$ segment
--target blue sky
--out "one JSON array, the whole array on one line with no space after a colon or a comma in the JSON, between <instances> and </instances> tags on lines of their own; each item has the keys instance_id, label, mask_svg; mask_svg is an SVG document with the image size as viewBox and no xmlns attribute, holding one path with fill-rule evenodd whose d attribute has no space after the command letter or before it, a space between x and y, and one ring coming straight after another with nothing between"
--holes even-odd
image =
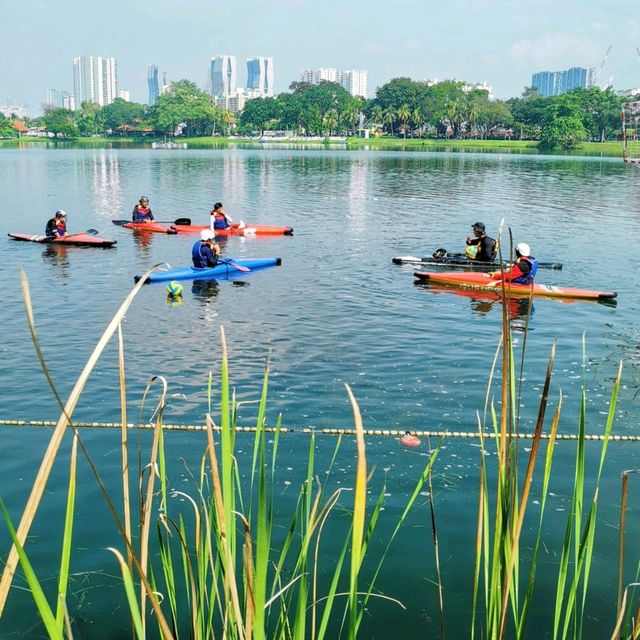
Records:
<instances>
[{"instance_id":1,"label":"blue sky","mask_svg":"<svg viewBox=\"0 0 640 640\"><path fill-rule=\"evenodd\" d=\"M572 66L599 67L609 45L614 45L600 77L601 86L612 78L616 90L640 86L640 59L635 48L640 45L640 11L632 0L530 0L526 3L509 0L450 0L441 3L428 0L399 0L387 3L374 0L269 0L265 2L202 0L111 0L95 3L77 0L26 0L22 2L0 2L0 103L28 104L31 114L39 111L49 87L72 91L72 58L81 55L115 56L119 66L119 89L129 89L132 100L146 102L146 65L155 62L171 81L187 77L205 88L210 58L224 52L238 57L240 87L246 83L245 58L258 55L274 57L276 91L285 91L303 68L368 69L370 98L378 87L394 77L454 79L489 82L498 98L504 99L521 93L535 71L564 69Z\"/></svg>"}]
</instances>

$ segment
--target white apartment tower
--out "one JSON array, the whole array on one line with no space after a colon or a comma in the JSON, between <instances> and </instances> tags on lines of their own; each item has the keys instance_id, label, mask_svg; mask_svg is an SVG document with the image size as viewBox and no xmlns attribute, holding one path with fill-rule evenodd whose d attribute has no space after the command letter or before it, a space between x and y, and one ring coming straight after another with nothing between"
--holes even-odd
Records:
<instances>
[{"instance_id":1,"label":"white apartment tower","mask_svg":"<svg viewBox=\"0 0 640 640\"><path fill-rule=\"evenodd\" d=\"M273 86L274 77L273 64L273 58L269 57L256 57L247 59L247 90L252 91L256 91L263 97L273 97L274 93Z\"/></svg>"},{"instance_id":2,"label":"white apartment tower","mask_svg":"<svg viewBox=\"0 0 640 640\"><path fill-rule=\"evenodd\" d=\"M333 82L338 82L338 71L334 68L316 68L314 69L308 69L301 72L300 79L302 82L306 82L312 84L318 84L322 81Z\"/></svg>"},{"instance_id":3,"label":"white apartment tower","mask_svg":"<svg viewBox=\"0 0 640 640\"><path fill-rule=\"evenodd\" d=\"M224 54L215 57L211 59L210 72L212 95L217 98L222 98L227 96L236 94L237 90L237 79L236 60L235 56Z\"/></svg>"},{"instance_id":4,"label":"white apartment tower","mask_svg":"<svg viewBox=\"0 0 640 640\"><path fill-rule=\"evenodd\" d=\"M353 96L367 97L367 86L368 72L365 70L349 70L339 73L339 83Z\"/></svg>"},{"instance_id":5,"label":"white apartment tower","mask_svg":"<svg viewBox=\"0 0 640 640\"><path fill-rule=\"evenodd\" d=\"M89 56L82 56L73 59L74 91L75 104L79 107L83 101L92 102L102 106L112 103L118 95L117 80L117 64L115 58L108 58Z\"/></svg>"}]
</instances>

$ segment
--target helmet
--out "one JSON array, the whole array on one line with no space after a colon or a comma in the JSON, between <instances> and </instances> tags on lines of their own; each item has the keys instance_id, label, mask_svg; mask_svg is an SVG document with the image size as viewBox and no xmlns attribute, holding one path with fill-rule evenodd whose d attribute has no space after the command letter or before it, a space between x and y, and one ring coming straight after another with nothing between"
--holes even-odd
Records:
<instances>
[{"instance_id":1,"label":"helmet","mask_svg":"<svg viewBox=\"0 0 640 640\"><path fill-rule=\"evenodd\" d=\"M58 210L55 212L55 216L58 217L66 217L67 215L65 211L63 210Z\"/></svg>"},{"instance_id":2,"label":"helmet","mask_svg":"<svg viewBox=\"0 0 640 640\"><path fill-rule=\"evenodd\" d=\"M143 202L144 202L148 203L149 201L149 200L146 196L142 196L140 199L141 204Z\"/></svg>"},{"instance_id":3,"label":"helmet","mask_svg":"<svg viewBox=\"0 0 640 640\"><path fill-rule=\"evenodd\" d=\"M521 256L528 257L531 255L531 250L528 244L524 243L520 243L515 247L516 253L517 253Z\"/></svg>"},{"instance_id":4,"label":"helmet","mask_svg":"<svg viewBox=\"0 0 640 640\"><path fill-rule=\"evenodd\" d=\"M209 229L204 229L203 231L202 229L200 236L202 241L206 241L213 240L215 237L215 232Z\"/></svg>"}]
</instances>

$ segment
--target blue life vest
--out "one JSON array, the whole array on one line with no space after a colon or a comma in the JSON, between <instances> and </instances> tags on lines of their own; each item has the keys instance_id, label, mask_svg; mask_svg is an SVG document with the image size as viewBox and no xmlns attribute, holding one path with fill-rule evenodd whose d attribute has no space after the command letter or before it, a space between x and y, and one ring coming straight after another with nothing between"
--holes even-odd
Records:
<instances>
[{"instance_id":1,"label":"blue life vest","mask_svg":"<svg viewBox=\"0 0 640 640\"><path fill-rule=\"evenodd\" d=\"M519 261L527 261L530 265L530 272L526 275L513 279L512 282L527 285L532 283L534 279L538 269L538 261L533 257L524 257L524 256L519 259Z\"/></svg>"},{"instance_id":2,"label":"blue life vest","mask_svg":"<svg viewBox=\"0 0 640 640\"><path fill-rule=\"evenodd\" d=\"M210 268L216 265L217 259L214 252L201 240L195 242L192 248L192 260L194 268Z\"/></svg>"}]
</instances>

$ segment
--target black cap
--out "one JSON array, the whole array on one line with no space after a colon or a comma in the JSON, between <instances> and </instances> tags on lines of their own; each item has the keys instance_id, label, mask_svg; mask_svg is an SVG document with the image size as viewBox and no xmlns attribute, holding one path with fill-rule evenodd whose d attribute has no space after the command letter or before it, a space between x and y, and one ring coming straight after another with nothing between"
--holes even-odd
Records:
<instances>
[{"instance_id":1,"label":"black cap","mask_svg":"<svg viewBox=\"0 0 640 640\"><path fill-rule=\"evenodd\" d=\"M482 232L484 232L486 227L485 228L485 224L481 222L477 222L472 225L472 228Z\"/></svg>"}]
</instances>

